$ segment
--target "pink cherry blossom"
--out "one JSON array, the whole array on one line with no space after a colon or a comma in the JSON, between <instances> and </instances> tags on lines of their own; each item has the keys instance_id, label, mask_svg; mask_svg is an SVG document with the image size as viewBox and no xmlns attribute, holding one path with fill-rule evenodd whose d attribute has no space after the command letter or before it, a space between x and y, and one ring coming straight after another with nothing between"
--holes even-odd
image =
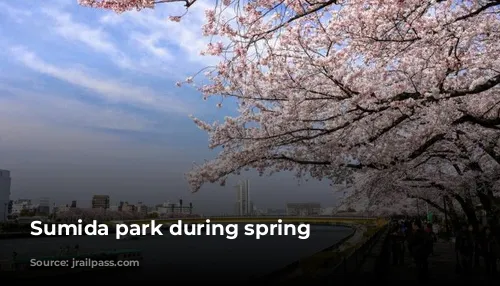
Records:
<instances>
[{"instance_id":1,"label":"pink cherry blossom","mask_svg":"<svg viewBox=\"0 0 500 286\"><path fill-rule=\"evenodd\" d=\"M180 22L181 20L181 16L169 16L169 20L175 22Z\"/></svg>"}]
</instances>

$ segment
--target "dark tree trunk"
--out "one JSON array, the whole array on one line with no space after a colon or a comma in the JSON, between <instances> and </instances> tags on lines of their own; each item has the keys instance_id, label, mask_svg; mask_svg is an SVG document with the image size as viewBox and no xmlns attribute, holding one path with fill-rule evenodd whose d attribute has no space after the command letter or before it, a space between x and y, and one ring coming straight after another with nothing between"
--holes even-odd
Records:
<instances>
[{"instance_id":1,"label":"dark tree trunk","mask_svg":"<svg viewBox=\"0 0 500 286\"><path fill-rule=\"evenodd\" d=\"M445 199L447 207L447 211L450 219L450 223L454 231L458 230L461 228L459 216L458 216L456 211L454 207L452 199L448 196L444 198Z\"/></svg>"},{"instance_id":2,"label":"dark tree trunk","mask_svg":"<svg viewBox=\"0 0 500 286\"><path fill-rule=\"evenodd\" d=\"M491 220L493 224L497 224L499 215L499 209L496 202L497 200L493 193L493 185L489 182L481 182L478 189L476 193L486 214Z\"/></svg>"},{"instance_id":3,"label":"dark tree trunk","mask_svg":"<svg viewBox=\"0 0 500 286\"><path fill-rule=\"evenodd\" d=\"M469 198L463 198L460 196L454 193L453 198L457 200L461 206L468 220L468 223L472 225L475 229L477 229L479 225L479 221L476 215L475 209L472 200Z\"/></svg>"}]
</instances>

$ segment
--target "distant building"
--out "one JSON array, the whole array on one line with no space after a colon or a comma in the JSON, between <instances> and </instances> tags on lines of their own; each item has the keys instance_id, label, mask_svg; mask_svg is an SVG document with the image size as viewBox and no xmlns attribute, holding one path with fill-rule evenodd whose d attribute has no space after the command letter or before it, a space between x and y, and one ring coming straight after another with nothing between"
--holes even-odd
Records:
<instances>
[{"instance_id":1,"label":"distant building","mask_svg":"<svg viewBox=\"0 0 500 286\"><path fill-rule=\"evenodd\" d=\"M41 206L50 206L50 199L46 197L41 197L43 198L39 198L38 201L38 205Z\"/></svg>"},{"instance_id":2,"label":"distant building","mask_svg":"<svg viewBox=\"0 0 500 286\"><path fill-rule=\"evenodd\" d=\"M54 204L53 202L52 209L52 213L56 214L59 213L70 211L72 209L78 208L75 200L70 203L72 204L68 204L56 206L55 202Z\"/></svg>"},{"instance_id":3,"label":"distant building","mask_svg":"<svg viewBox=\"0 0 500 286\"><path fill-rule=\"evenodd\" d=\"M50 214L50 206L40 206L40 205L36 207L35 211L36 215L41 216L46 216Z\"/></svg>"},{"instance_id":4,"label":"distant building","mask_svg":"<svg viewBox=\"0 0 500 286\"><path fill-rule=\"evenodd\" d=\"M14 216L20 216L22 212L23 213L28 212L32 212L34 207L30 199L20 199L13 201L11 215Z\"/></svg>"},{"instance_id":5,"label":"distant building","mask_svg":"<svg viewBox=\"0 0 500 286\"><path fill-rule=\"evenodd\" d=\"M266 214L265 210L261 209L258 208L254 206L253 215L256 216L261 216Z\"/></svg>"},{"instance_id":6,"label":"distant building","mask_svg":"<svg viewBox=\"0 0 500 286\"><path fill-rule=\"evenodd\" d=\"M146 204L145 206L142 202L138 202L138 204L136 206L136 211L141 214L147 214L148 212L148 208Z\"/></svg>"},{"instance_id":7,"label":"distant building","mask_svg":"<svg viewBox=\"0 0 500 286\"><path fill-rule=\"evenodd\" d=\"M40 216L46 216L50 214L50 199L45 197L39 199L39 202L35 210L36 214Z\"/></svg>"},{"instance_id":8,"label":"distant building","mask_svg":"<svg viewBox=\"0 0 500 286\"><path fill-rule=\"evenodd\" d=\"M265 214L269 216L280 216L285 215L287 214L286 209L267 209Z\"/></svg>"},{"instance_id":9,"label":"distant building","mask_svg":"<svg viewBox=\"0 0 500 286\"><path fill-rule=\"evenodd\" d=\"M141 205L137 206L137 212L141 214L147 214L148 212L148 207L145 205Z\"/></svg>"},{"instance_id":10,"label":"distant building","mask_svg":"<svg viewBox=\"0 0 500 286\"><path fill-rule=\"evenodd\" d=\"M4 221L7 220L8 211L8 207L10 203L10 194L11 182L10 171L4 170L0 170L0 221Z\"/></svg>"},{"instance_id":11,"label":"distant building","mask_svg":"<svg viewBox=\"0 0 500 286\"><path fill-rule=\"evenodd\" d=\"M178 204L167 202L164 203L156 206L156 211L160 216L164 215L175 214L192 214L193 208L192 202L191 204L190 202L188 206L182 205L181 207L180 201Z\"/></svg>"},{"instance_id":12,"label":"distant building","mask_svg":"<svg viewBox=\"0 0 500 286\"><path fill-rule=\"evenodd\" d=\"M94 195L92 199L92 208L95 209L108 209L110 205L110 199L109 195Z\"/></svg>"},{"instance_id":13,"label":"distant building","mask_svg":"<svg viewBox=\"0 0 500 286\"><path fill-rule=\"evenodd\" d=\"M123 208L124 202L122 201L121 200L118 206L118 211L123 211Z\"/></svg>"},{"instance_id":14,"label":"distant building","mask_svg":"<svg viewBox=\"0 0 500 286\"><path fill-rule=\"evenodd\" d=\"M334 214L335 210L335 208L333 207L329 207L325 208L321 208L321 213L319 214L326 216L332 216Z\"/></svg>"},{"instance_id":15,"label":"distant building","mask_svg":"<svg viewBox=\"0 0 500 286\"><path fill-rule=\"evenodd\" d=\"M314 216L321 215L321 207L320 203L288 203L286 206L286 213L287 215L296 216Z\"/></svg>"},{"instance_id":16,"label":"distant building","mask_svg":"<svg viewBox=\"0 0 500 286\"><path fill-rule=\"evenodd\" d=\"M240 183L236 186L237 190L237 200L235 204L235 215L242 216L247 215L251 215L253 212L253 204L250 199L250 191L249 180L243 180L239 182Z\"/></svg>"},{"instance_id":17,"label":"distant building","mask_svg":"<svg viewBox=\"0 0 500 286\"><path fill-rule=\"evenodd\" d=\"M113 205L109 207L109 210L112 211L119 211L121 210L120 205Z\"/></svg>"},{"instance_id":18,"label":"distant building","mask_svg":"<svg viewBox=\"0 0 500 286\"><path fill-rule=\"evenodd\" d=\"M53 212L56 213L61 213L66 212L70 210L70 208L68 204L64 205L61 205L54 208L57 209Z\"/></svg>"},{"instance_id":19,"label":"distant building","mask_svg":"<svg viewBox=\"0 0 500 286\"><path fill-rule=\"evenodd\" d=\"M138 204L130 204L127 202L120 202L120 204L116 206L111 206L112 210L120 211L125 212L132 212L142 214L147 214L148 212L148 207L144 204L141 202L136 203Z\"/></svg>"},{"instance_id":20,"label":"distant building","mask_svg":"<svg viewBox=\"0 0 500 286\"><path fill-rule=\"evenodd\" d=\"M243 210L240 202L236 202L234 205L234 215L238 216L253 215L254 215L257 211L254 206L252 201L250 201L248 206L248 210L245 209Z\"/></svg>"},{"instance_id":21,"label":"distant building","mask_svg":"<svg viewBox=\"0 0 500 286\"><path fill-rule=\"evenodd\" d=\"M127 202L125 202L121 207L121 211L126 212L136 212L136 206L132 204L130 204Z\"/></svg>"}]
</instances>

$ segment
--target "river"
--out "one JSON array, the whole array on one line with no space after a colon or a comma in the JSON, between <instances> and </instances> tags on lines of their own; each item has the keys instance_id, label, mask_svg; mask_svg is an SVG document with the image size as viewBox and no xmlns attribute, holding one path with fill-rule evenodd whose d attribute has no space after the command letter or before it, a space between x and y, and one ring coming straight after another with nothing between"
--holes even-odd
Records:
<instances>
[{"instance_id":1,"label":"river","mask_svg":"<svg viewBox=\"0 0 500 286\"><path fill-rule=\"evenodd\" d=\"M352 231L348 228L322 225L311 225L311 233L309 238L305 240L298 239L297 236L265 236L258 240L251 236L239 235L237 239L229 240L222 236L173 236L167 235L142 237L137 240L116 240L113 235L107 236L53 237L0 240L0 259L10 259L14 251L18 253L18 258L33 258L51 255L57 255L61 246L79 244L80 253L120 249L138 249L142 251L144 257L141 268L128 271L112 272L103 276L99 273L99 278L112 281L128 281L167 280L177 281L181 279L187 281L201 280L206 281L212 280L237 279L245 280L277 270L301 258L309 256L332 245L346 236ZM87 274L76 281L90 280L92 275Z\"/></svg>"}]
</instances>

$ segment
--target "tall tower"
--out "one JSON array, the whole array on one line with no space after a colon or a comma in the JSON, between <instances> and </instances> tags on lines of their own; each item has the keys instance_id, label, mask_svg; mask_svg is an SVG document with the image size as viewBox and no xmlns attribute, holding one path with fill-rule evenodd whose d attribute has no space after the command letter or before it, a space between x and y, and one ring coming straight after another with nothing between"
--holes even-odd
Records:
<instances>
[{"instance_id":1,"label":"tall tower","mask_svg":"<svg viewBox=\"0 0 500 286\"><path fill-rule=\"evenodd\" d=\"M11 182L10 171L0 169L0 221L4 221L7 220L8 211L10 200L10 194Z\"/></svg>"},{"instance_id":2,"label":"tall tower","mask_svg":"<svg viewBox=\"0 0 500 286\"><path fill-rule=\"evenodd\" d=\"M236 209L237 215L243 216L244 215L248 215L252 213L252 208L251 204L250 199L249 180L243 180L239 182L240 183L236 186L237 190L237 198Z\"/></svg>"}]
</instances>

